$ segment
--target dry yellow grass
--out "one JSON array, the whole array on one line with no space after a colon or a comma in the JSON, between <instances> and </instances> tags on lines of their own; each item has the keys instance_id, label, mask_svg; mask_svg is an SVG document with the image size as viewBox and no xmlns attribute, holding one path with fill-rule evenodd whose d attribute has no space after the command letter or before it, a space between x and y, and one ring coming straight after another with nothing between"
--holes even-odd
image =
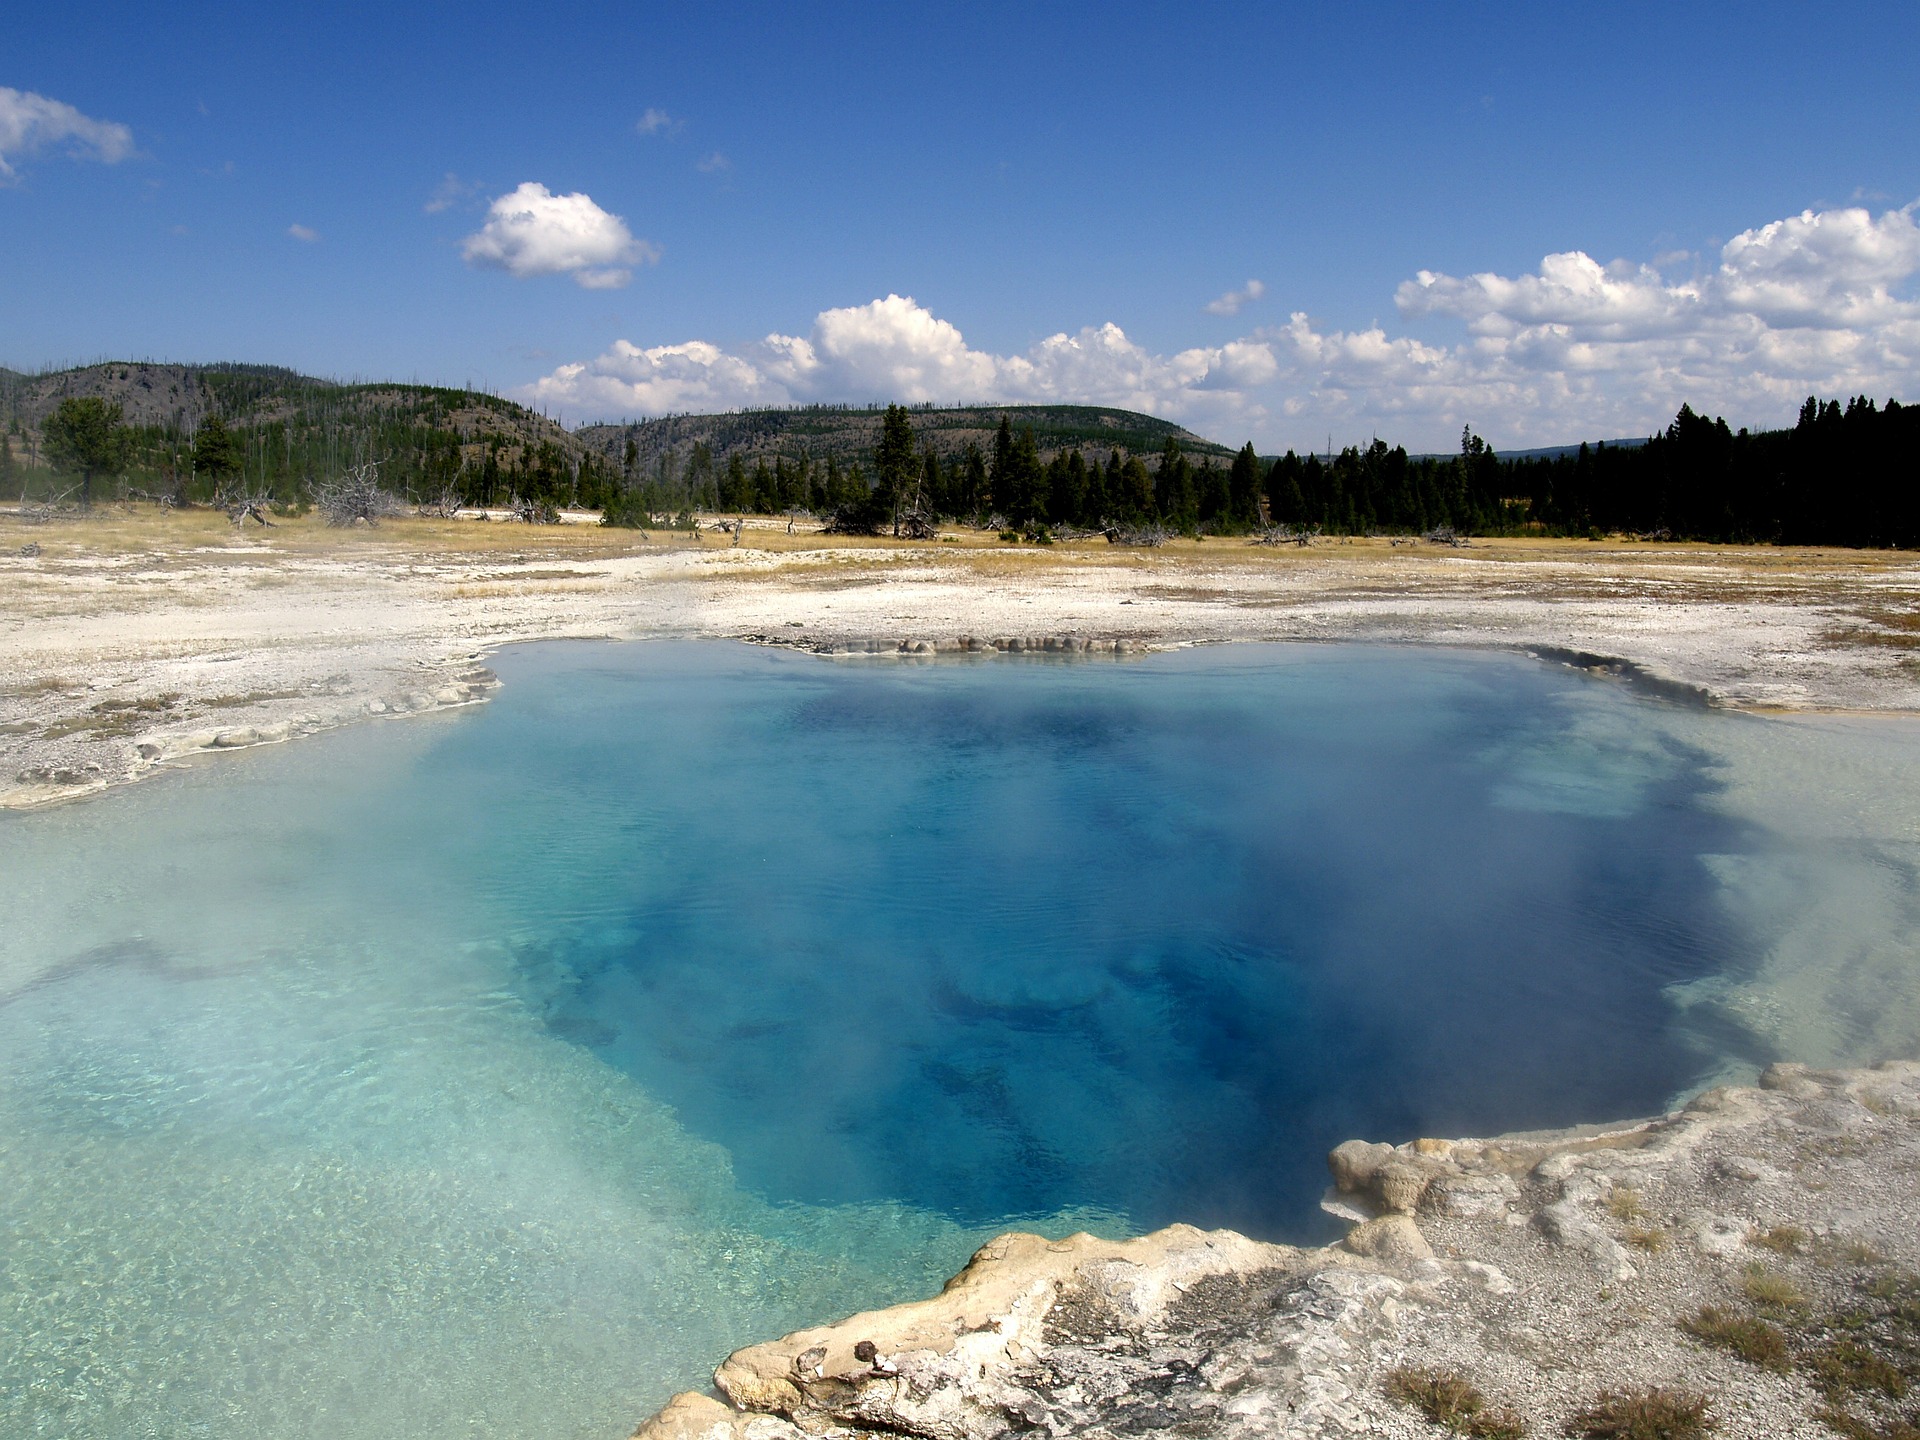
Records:
<instances>
[{"instance_id":1,"label":"dry yellow grass","mask_svg":"<svg viewBox=\"0 0 1920 1440\"><path fill-rule=\"evenodd\" d=\"M784 518L750 517L740 546L722 533L657 530L645 533L584 523L532 527L514 523L395 516L373 528L331 529L315 515L276 518L273 528L233 526L220 511L100 507L90 516L31 526L0 509L0 554L30 541L40 543L44 560L218 555L230 563L290 556L406 554L437 557L511 556L520 561L593 559L682 549L706 552L833 553L857 559L898 552L933 561L961 560L970 565L1041 567L1094 563L1282 569L1331 558L1358 564L1428 562L1436 569L1460 562L1559 562L1610 573L1643 572L1651 576L1700 564L1755 580L1775 575L1795 589L1812 577L1858 580L1911 562L1900 552L1830 550L1521 537L1476 540L1468 547L1395 544L1386 537L1333 537L1307 547L1254 545L1240 538L1175 539L1153 550L1113 546L1098 537L1043 546L1002 542L994 533L950 527L933 543L821 535L813 522L800 521L789 535ZM1909 610L1877 609L1870 621L1897 631L1920 629L1920 617Z\"/></svg>"},{"instance_id":2,"label":"dry yellow grass","mask_svg":"<svg viewBox=\"0 0 1920 1440\"><path fill-rule=\"evenodd\" d=\"M41 544L43 560L215 554L231 563L253 557L400 554L582 558L623 555L676 542L657 534L645 540L636 532L584 524L532 527L502 522L450 521L412 516L390 517L376 527L330 528L315 515L277 518L270 529L253 524L235 528L221 512L196 509L164 512L142 508L129 513L116 507L100 507L90 516L31 526L0 512L0 553L31 541Z\"/></svg>"},{"instance_id":3,"label":"dry yellow grass","mask_svg":"<svg viewBox=\"0 0 1920 1440\"><path fill-rule=\"evenodd\" d=\"M1623 1186L1615 1188L1608 1197L1608 1208L1615 1218L1624 1221L1638 1220L1645 1215L1643 1197L1638 1189Z\"/></svg>"}]
</instances>

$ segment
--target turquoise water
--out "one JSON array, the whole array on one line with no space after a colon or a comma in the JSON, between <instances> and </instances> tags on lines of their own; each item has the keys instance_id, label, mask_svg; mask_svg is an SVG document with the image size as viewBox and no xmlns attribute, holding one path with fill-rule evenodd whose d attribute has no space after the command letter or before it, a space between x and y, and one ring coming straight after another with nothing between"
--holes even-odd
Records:
<instances>
[{"instance_id":1,"label":"turquoise water","mask_svg":"<svg viewBox=\"0 0 1920 1440\"><path fill-rule=\"evenodd\" d=\"M505 687L491 706L231 756L77 806L0 820L8 919L0 954L0 1435L616 1436L739 1343L930 1290L1000 1227L1127 1233L1179 1219L1318 1240L1323 1151L1341 1139L1484 1132L1653 1112L1690 1087L1785 1054L1837 1060L1911 1036L1917 803L1886 760L1919 755L1912 727L1820 730L1689 710L1519 657L1347 648L1229 647L1119 662L832 662L734 645L528 646L500 657ZM1847 969L1809 985L1807 962L1844 940Z\"/></svg>"}]
</instances>

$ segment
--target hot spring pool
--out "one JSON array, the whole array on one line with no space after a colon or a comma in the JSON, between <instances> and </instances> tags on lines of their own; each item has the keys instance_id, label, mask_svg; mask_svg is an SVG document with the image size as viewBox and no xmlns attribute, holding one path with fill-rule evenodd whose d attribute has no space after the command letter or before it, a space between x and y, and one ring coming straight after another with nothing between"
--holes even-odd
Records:
<instances>
[{"instance_id":1,"label":"hot spring pool","mask_svg":"<svg viewBox=\"0 0 1920 1440\"><path fill-rule=\"evenodd\" d=\"M1222 647L1121 662L824 660L729 644L530 645L500 657L505 687L491 706L245 753L49 813L0 816L0 1435L616 1437L737 1344L932 1289L997 1229L1138 1231L1180 1219L1283 1239L1322 1239L1323 1152L1343 1138L1479 1133L1639 1114L1781 1056L1835 1063L1920 1051L1920 728L1911 719L1778 721L1687 708L1525 657L1370 648Z\"/></svg>"}]
</instances>

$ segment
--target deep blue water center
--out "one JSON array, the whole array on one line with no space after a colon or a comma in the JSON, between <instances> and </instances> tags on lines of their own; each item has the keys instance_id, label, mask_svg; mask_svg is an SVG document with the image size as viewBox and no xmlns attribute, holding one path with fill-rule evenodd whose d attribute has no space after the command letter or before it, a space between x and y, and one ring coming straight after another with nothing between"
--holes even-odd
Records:
<instances>
[{"instance_id":1,"label":"deep blue water center","mask_svg":"<svg viewBox=\"0 0 1920 1440\"><path fill-rule=\"evenodd\" d=\"M1910 1051L1916 918L1912 726L1862 732L1692 711L1524 656L1352 647L1220 646L1123 661L825 659L739 644L558 644L510 650L493 704L241 752L0 826L0 1435L457 1440L475 1433L612 1440L742 1344L929 1293L999 1228L1127 1233L1179 1219L1293 1240L1325 1237L1323 1153L1341 1139L1475 1134L1644 1114L1758 1059Z\"/></svg>"},{"instance_id":2,"label":"deep blue water center","mask_svg":"<svg viewBox=\"0 0 1920 1440\"><path fill-rule=\"evenodd\" d=\"M1595 718L1632 738L1634 696L1518 657L1269 647L1206 648L1131 662L840 662L719 644L533 647L504 656L499 701L426 759L425 786L444 792L476 883L523 895L526 922L512 938L523 996L550 1029L631 1075L694 1132L727 1148L740 1183L779 1203L909 1202L972 1227L1090 1206L1144 1229L1180 1219L1284 1239L1319 1237L1325 1151L1339 1140L1485 1133L1654 1112L1702 1074L1708 1053L1678 1025L1662 988L1730 964L1732 945L1701 857L1742 848L1733 823L1704 805L1701 758L1656 735L1593 749Z\"/></svg>"}]
</instances>

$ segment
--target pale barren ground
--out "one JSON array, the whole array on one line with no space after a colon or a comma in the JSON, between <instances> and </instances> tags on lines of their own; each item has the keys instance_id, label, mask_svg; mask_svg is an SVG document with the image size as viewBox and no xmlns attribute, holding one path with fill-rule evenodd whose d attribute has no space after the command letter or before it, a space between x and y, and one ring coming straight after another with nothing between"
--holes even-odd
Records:
<instances>
[{"instance_id":1,"label":"pale barren ground","mask_svg":"<svg viewBox=\"0 0 1920 1440\"><path fill-rule=\"evenodd\" d=\"M30 804L100 789L192 751L280 740L361 718L473 701L486 694L485 655L503 643L556 637L753 636L822 649L851 642L1076 637L1151 646L1229 640L1363 640L1570 650L1623 659L1740 707L1920 710L1920 557L1894 553L1554 541L1481 541L1462 549L1367 540L1273 549L1220 539L1127 551L1099 542L1012 548L970 531L924 545L788 534L785 520L751 522L741 545L724 534L642 536L578 523L554 527L400 518L373 530L330 531L311 518L236 531L221 514L101 511L89 519L30 526L0 507L0 804Z\"/></svg>"}]
</instances>

